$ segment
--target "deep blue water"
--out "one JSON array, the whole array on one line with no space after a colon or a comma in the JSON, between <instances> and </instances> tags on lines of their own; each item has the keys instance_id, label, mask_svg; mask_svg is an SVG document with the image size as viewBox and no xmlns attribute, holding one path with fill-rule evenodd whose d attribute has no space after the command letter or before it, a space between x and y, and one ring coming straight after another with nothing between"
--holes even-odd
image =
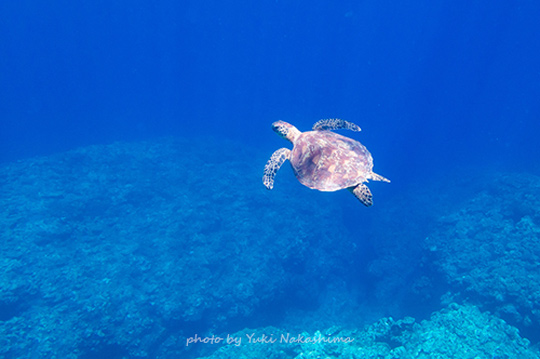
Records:
<instances>
[{"instance_id":1,"label":"deep blue water","mask_svg":"<svg viewBox=\"0 0 540 359\"><path fill-rule=\"evenodd\" d=\"M516 163L527 165L540 155L537 144L540 83L540 41L536 21L540 6L536 2L476 1L441 2L421 1L409 5L386 1L291 3L283 1L263 1L253 4L189 1L151 4L98 1L81 3L60 0L54 4L31 1L2 2L0 78L1 156L4 161L76 147L82 145L171 134L189 135L207 133L225 136L261 146L274 144L268 125L276 119L288 120L305 130L319 118L336 117L356 122L364 129L365 140L395 177L405 175L411 166L439 168L461 161Z\"/></svg>"},{"instance_id":2,"label":"deep blue water","mask_svg":"<svg viewBox=\"0 0 540 359\"><path fill-rule=\"evenodd\" d=\"M44 2L22 0L0 2L0 161L2 165L39 156L49 156L86 146L150 140L170 135L182 139L220 138L236 144L226 148L220 141L207 163L233 161L239 146L244 144L249 155L237 155L249 173L262 173L265 161L275 149L288 145L271 131L270 124L278 119L291 122L304 132L322 118L341 118L360 125L362 133L350 135L367 146L375 158L375 171L393 180L391 184L377 184L372 188L377 204L370 211L356 212L358 204L347 194L336 194L334 203L327 193L319 196L341 208L339 218L352 238L363 233L373 237L371 241L358 241L362 260L375 262L385 246L393 247L392 241L410 233L407 243L419 243L426 229L445 232L430 221L429 214L441 211L440 204L478 191L481 185L464 180L472 167L476 178L490 177L491 171L539 174L540 149L540 3L536 1L417 1L409 4L392 1L263 1L249 2L193 1L130 2L124 1L68 1ZM371 275L378 271L356 263L353 272L360 277L366 275L365 291L373 290L378 282ZM408 198L417 199L424 186L439 197L431 203L427 197L419 201L427 208L407 208ZM286 182L303 197L307 195L290 174L279 175L280 183ZM389 285L383 301L399 293L397 279ZM422 313L415 303L404 301L412 314ZM409 313L407 307L381 314ZM454 179L459 194L450 193ZM444 179L440 193L434 183ZM392 215L402 216L392 224ZM383 263L396 262L389 256Z\"/></svg>"}]
</instances>

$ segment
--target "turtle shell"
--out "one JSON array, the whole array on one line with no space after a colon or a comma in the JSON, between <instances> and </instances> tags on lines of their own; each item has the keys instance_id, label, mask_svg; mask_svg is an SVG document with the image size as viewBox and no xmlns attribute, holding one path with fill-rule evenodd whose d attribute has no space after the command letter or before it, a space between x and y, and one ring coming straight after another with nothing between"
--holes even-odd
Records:
<instances>
[{"instance_id":1,"label":"turtle shell","mask_svg":"<svg viewBox=\"0 0 540 359\"><path fill-rule=\"evenodd\" d=\"M368 150L359 142L330 131L309 131L301 134L295 141L290 158L290 162L297 178L304 186L322 191L334 191L355 186L366 181L372 172L373 160Z\"/></svg>"}]
</instances>

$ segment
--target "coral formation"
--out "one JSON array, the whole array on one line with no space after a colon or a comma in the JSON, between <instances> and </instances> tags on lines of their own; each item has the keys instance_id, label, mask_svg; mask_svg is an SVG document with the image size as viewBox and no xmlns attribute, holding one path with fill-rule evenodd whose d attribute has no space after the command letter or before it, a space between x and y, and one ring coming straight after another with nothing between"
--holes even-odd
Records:
<instances>
[{"instance_id":1,"label":"coral formation","mask_svg":"<svg viewBox=\"0 0 540 359\"><path fill-rule=\"evenodd\" d=\"M190 140L169 139L130 144L122 143L84 148L56 155L11 163L0 169L0 235L2 239L2 253L0 257L0 357L47 357L54 353L60 357L118 356L147 357L183 350L183 330L197 328L202 331L230 324L236 318L245 318L297 292L314 292L326 283L331 271L350 260L353 250L346 234L331 218L337 208L323 198L300 194L293 205L280 190L269 196L258 180L264 159L258 159L247 149L222 140Z\"/></svg>"},{"instance_id":2,"label":"coral formation","mask_svg":"<svg viewBox=\"0 0 540 359\"><path fill-rule=\"evenodd\" d=\"M493 174L482 191L461 206L461 209L440 218L436 231L426 239L426 249L434 258L436 265L453 286L454 296L458 293L472 301L479 304L513 323L525 327L540 326L540 214L540 178L532 175L520 174Z\"/></svg>"},{"instance_id":3,"label":"coral formation","mask_svg":"<svg viewBox=\"0 0 540 359\"><path fill-rule=\"evenodd\" d=\"M540 179L531 175L491 175L475 182L479 192L450 209L432 200L437 190L422 188L423 196L407 193L392 207L375 209L360 220L351 213L341 213L338 196L323 196L286 179L270 195L260 183L261 165L267 156L221 139L162 139L153 141L92 146L64 153L7 164L0 168L0 237L3 243L0 258L0 357L133 358L207 357L212 358L317 358L336 357L359 358L539 358L524 337L537 341L533 329L540 324L540 272ZM353 319L362 311L381 319L361 330L359 323L368 323L368 318ZM391 313L409 312L399 321L379 312L383 308ZM242 345L224 343L228 335L244 338ZM445 304L460 302L438 311L441 292ZM403 212L404 204L419 210ZM423 201L425 205L411 205L411 201ZM434 311L430 320L420 321Z\"/></svg>"},{"instance_id":4,"label":"coral formation","mask_svg":"<svg viewBox=\"0 0 540 359\"><path fill-rule=\"evenodd\" d=\"M387 359L400 358L526 358L538 358L538 353L531 349L528 340L521 338L517 330L490 314L480 312L477 307L458 305L454 303L447 308L433 314L431 318L417 324L413 318L407 317L397 321L391 318L383 318L361 330L349 330L337 328L328 328L322 332L294 334L303 342L291 342L284 339L291 335L275 328L264 328L256 330L246 330L230 335L244 339L240 345L225 345L204 359L263 358L299 359L334 358L348 358L352 359L381 358ZM255 337L265 336L274 338L276 342L253 344L247 340L248 336Z\"/></svg>"}]
</instances>

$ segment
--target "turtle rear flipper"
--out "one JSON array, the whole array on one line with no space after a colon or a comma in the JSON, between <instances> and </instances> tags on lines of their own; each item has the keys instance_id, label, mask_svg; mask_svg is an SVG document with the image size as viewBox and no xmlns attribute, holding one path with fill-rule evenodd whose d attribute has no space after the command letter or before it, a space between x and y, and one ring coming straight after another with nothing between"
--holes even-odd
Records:
<instances>
[{"instance_id":1,"label":"turtle rear flipper","mask_svg":"<svg viewBox=\"0 0 540 359\"><path fill-rule=\"evenodd\" d=\"M364 205L368 207L372 205L373 204L372 195L372 194L369 189L364 183L360 184L355 187L350 187L349 189L357 199L361 201Z\"/></svg>"},{"instance_id":2,"label":"turtle rear flipper","mask_svg":"<svg viewBox=\"0 0 540 359\"><path fill-rule=\"evenodd\" d=\"M351 122L346 121L339 119L324 119L317 122L313 125L312 130L316 131L329 130L344 129L348 129L357 132L361 131L359 126Z\"/></svg>"},{"instance_id":3,"label":"turtle rear flipper","mask_svg":"<svg viewBox=\"0 0 540 359\"><path fill-rule=\"evenodd\" d=\"M290 150L286 148L280 148L274 152L264 168L263 183L269 190L273 188L274 178L277 172L282 165L285 161L285 160L289 159L290 154Z\"/></svg>"}]
</instances>

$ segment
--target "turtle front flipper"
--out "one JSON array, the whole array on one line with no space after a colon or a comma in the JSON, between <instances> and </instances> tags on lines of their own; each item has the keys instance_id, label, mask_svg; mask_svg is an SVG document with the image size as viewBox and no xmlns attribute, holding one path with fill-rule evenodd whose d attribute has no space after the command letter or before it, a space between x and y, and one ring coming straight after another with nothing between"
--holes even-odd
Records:
<instances>
[{"instance_id":1,"label":"turtle front flipper","mask_svg":"<svg viewBox=\"0 0 540 359\"><path fill-rule=\"evenodd\" d=\"M263 183L269 190L273 188L274 182L274 178L277 172L282 165L285 161L285 160L289 159L290 154L290 150L286 148L280 148L273 153L270 159L265 166L264 171L263 179Z\"/></svg>"},{"instance_id":2,"label":"turtle front flipper","mask_svg":"<svg viewBox=\"0 0 540 359\"><path fill-rule=\"evenodd\" d=\"M358 200L360 200L364 205L368 207L372 205L373 204L372 195L372 194L369 189L365 184L361 183L355 187L352 187L348 188Z\"/></svg>"},{"instance_id":3,"label":"turtle front flipper","mask_svg":"<svg viewBox=\"0 0 540 359\"><path fill-rule=\"evenodd\" d=\"M361 131L360 127L354 123L346 121L339 119L324 119L319 121L314 124L312 130L317 131L327 130L346 129L351 130L356 132Z\"/></svg>"}]
</instances>

